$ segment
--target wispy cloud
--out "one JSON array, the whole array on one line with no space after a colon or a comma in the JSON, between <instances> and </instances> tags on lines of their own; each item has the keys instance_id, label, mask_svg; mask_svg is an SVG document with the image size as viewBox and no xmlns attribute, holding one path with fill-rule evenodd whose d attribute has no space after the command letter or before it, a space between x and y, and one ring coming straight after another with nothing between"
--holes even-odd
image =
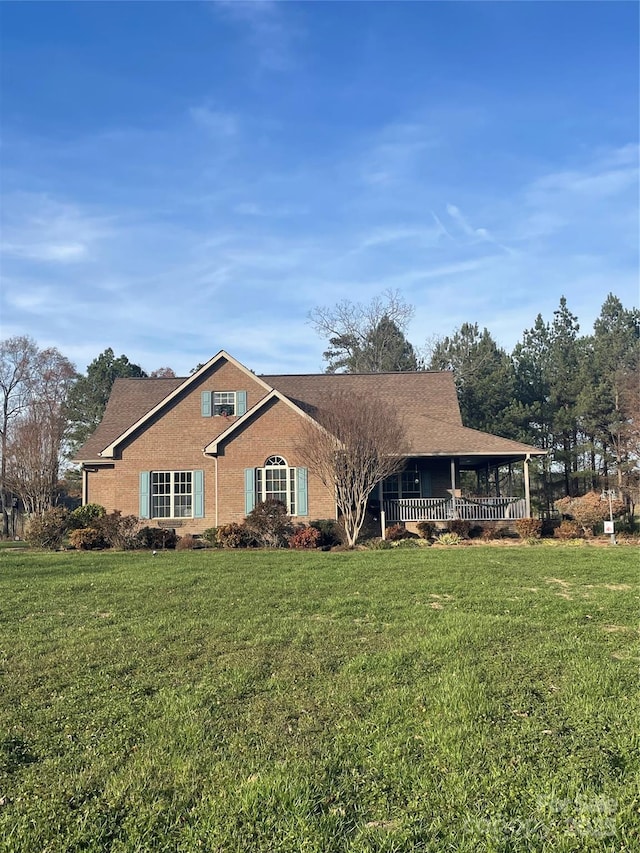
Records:
<instances>
[{"instance_id":1,"label":"wispy cloud","mask_svg":"<svg viewBox=\"0 0 640 853\"><path fill-rule=\"evenodd\" d=\"M227 112L216 110L209 106L203 105L189 108L189 113L194 123L202 128L208 133L214 137L228 138L237 135L239 123L237 116Z\"/></svg>"},{"instance_id":2,"label":"wispy cloud","mask_svg":"<svg viewBox=\"0 0 640 853\"><path fill-rule=\"evenodd\" d=\"M290 70L295 63L294 43L301 35L300 26L293 24L290 8L286 16L282 9L283 4L274 0L214 0L212 7L221 15L244 30L249 40L253 55L264 70L280 72Z\"/></svg>"}]
</instances>

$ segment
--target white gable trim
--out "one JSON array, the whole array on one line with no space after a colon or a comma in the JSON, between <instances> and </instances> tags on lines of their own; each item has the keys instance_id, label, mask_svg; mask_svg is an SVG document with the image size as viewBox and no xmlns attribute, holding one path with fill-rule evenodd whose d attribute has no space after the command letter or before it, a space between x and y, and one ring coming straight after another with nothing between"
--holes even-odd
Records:
<instances>
[{"instance_id":1,"label":"white gable trim","mask_svg":"<svg viewBox=\"0 0 640 853\"><path fill-rule=\"evenodd\" d=\"M196 382L219 361L224 360L230 363L243 372L267 392L273 390L270 386L222 349L197 371L188 378L139 419L99 453L100 458L113 457L117 446L173 401L177 396Z\"/></svg>"}]
</instances>

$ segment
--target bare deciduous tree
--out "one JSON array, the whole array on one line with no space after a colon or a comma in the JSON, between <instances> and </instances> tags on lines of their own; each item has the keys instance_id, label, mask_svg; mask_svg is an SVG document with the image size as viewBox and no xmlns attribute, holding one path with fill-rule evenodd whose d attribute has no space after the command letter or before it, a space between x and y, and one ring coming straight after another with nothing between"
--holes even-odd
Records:
<instances>
[{"instance_id":1,"label":"bare deciduous tree","mask_svg":"<svg viewBox=\"0 0 640 853\"><path fill-rule=\"evenodd\" d=\"M329 340L330 348L322 354L328 364L326 372L369 373L404 371L414 371L418 369L418 361L412 346L406 338L405 333L414 312L413 307L404 302L398 291L389 290L365 305L344 300L333 306L315 308L310 312L309 319L317 333Z\"/></svg>"},{"instance_id":2,"label":"bare deciduous tree","mask_svg":"<svg viewBox=\"0 0 640 853\"><path fill-rule=\"evenodd\" d=\"M3 419L2 460L3 493L10 491L21 498L27 511L39 513L52 506L56 497L60 461L67 424L65 406L68 393L75 375L74 365L55 348L40 350L30 338L17 338L4 342L3 381L2 387L6 411ZM20 374L19 384L14 380Z\"/></svg>"},{"instance_id":3,"label":"bare deciduous tree","mask_svg":"<svg viewBox=\"0 0 640 853\"><path fill-rule=\"evenodd\" d=\"M318 477L325 486L335 489L336 502L342 518L349 546L355 545L364 521L368 498L382 480L403 468L407 448L403 424L393 406L386 400L351 393L335 395L315 416L317 423L309 422L305 426L300 448L310 471Z\"/></svg>"},{"instance_id":4,"label":"bare deciduous tree","mask_svg":"<svg viewBox=\"0 0 640 853\"><path fill-rule=\"evenodd\" d=\"M6 537L10 532L11 509L10 505L11 499L7 482L8 460L7 455L10 429L13 422L25 409L30 399L29 383L32 375L33 364L37 355L37 347L35 341L27 336L16 336L0 342L0 403L2 408L0 416L0 497L2 512L2 535Z\"/></svg>"}]
</instances>

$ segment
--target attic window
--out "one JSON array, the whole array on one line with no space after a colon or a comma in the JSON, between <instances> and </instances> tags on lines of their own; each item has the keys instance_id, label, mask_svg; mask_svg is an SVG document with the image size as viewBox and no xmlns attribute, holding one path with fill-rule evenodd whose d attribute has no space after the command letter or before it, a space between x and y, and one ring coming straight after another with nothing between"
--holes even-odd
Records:
<instances>
[{"instance_id":1,"label":"attic window","mask_svg":"<svg viewBox=\"0 0 640 853\"><path fill-rule=\"evenodd\" d=\"M232 416L236 414L236 392L213 392L213 412L214 416Z\"/></svg>"}]
</instances>

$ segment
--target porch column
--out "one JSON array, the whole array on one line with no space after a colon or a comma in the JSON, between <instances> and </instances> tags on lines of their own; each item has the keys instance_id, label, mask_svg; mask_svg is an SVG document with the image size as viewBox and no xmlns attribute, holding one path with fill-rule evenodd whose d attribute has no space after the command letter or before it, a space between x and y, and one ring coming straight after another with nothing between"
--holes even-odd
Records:
<instances>
[{"instance_id":1,"label":"porch column","mask_svg":"<svg viewBox=\"0 0 640 853\"><path fill-rule=\"evenodd\" d=\"M383 541L386 537L386 514L384 509L383 498L383 486L382 481L380 481L377 488L378 492L378 497L380 508L381 539L382 537Z\"/></svg>"},{"instance_id":2,"label":"porch column","mask_svg":"<svg viewBox=\"0 0 640 853\"><path fill-rule=\"evenodd\" d=\"M456 482L455 459L452 457L450 466L451 474L451 484L452 506L452 512L453 518L456 518Z\"/></svg>"},{"instance_id":3,"label":"porch column","mask_svg":"<svg viewBox=\"0 0 640 853\"><path fill-rule=\"evenodd\" d=\"M527 454L523 462L524 472L525 507L526 511L526 516L527 518L531 517L530 486L529 471L530 454Z\"/></svg>"},{"instance_id":4,"label":"porch column","mask_svg":"<svg viewBox=\"0 0 640 853\"><path fill-rule=\"evenodd\" d=\"M82 506L86 505L88 501L88 473L86 468L84 465L81 467L82 481Z\"/></svg>"}]
</instances>

